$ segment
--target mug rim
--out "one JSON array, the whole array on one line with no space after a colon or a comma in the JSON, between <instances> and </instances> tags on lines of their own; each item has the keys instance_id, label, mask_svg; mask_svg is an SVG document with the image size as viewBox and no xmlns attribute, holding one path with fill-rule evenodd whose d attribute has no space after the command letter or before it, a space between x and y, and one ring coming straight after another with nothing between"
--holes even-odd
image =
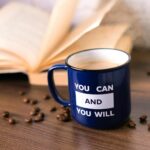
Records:
<instances>
[{"instance_id":1,"label":"mug rim","mask_svg":"<svg viewBox=\"0 0 150 150\"><path fill-rule=\"evenodd\" d=\"M113 48L90 48L92 49L87 49L76 52L69 55L65 60L65 64L71 68L75 70L82 71L93 71L91 72L96 71L104 71L115 70L124 66L130 63L131 59L131 56L126 52L122 50ZM68 61L70 58L71 57L74 55L84 52L95 50L99 50L98 49L108 50L112 50L119 51L127 55L128 59L125 63L122 64L115 67L113 67L102 69L88 69L76 67L69 64Z\"/></svg>"}]
</instances>

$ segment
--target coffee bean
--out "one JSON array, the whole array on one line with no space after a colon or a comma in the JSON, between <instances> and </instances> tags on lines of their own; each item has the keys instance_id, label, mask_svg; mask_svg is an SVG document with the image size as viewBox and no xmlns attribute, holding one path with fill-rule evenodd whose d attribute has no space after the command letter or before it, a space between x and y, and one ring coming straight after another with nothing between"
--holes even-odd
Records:
<instances>
[{"instance_id":1,"label":"coffee bean","mask_svg":"<svg viewBox=\"0 0 150 150\"><path fill-rule=\"evenodd\" d=\"M68 114L63 114L62 117L62 121L66 122L70 121L70 116L69 118Z\"/></svg>"},{"instance_id":2,"label":"coffee bean","mask_svg":"<svg viewBox=\"0 0 150 150\"><path fill-rule=\"evenodd\" d=\"M58 121L60 118L60 114L56 114L58 115L56 117Z\"/></svg>"},{"instance_id":3,"label":"coffee bean","mask_svg":"<svg viewBox=\"0 0 150 150\"><path fill-rule=\"evenodd\" d=\"M39 122L44 121L44 117L43 114L40 113L39 115L34 118L34 122Z\"/></svg>"},{"instance_id":4,"label":"coffee bean","mask_svg":"<svg viewBox=\"0 0 150 150\"><path fill-rule=\"evenodd\" d=\"M39 107L34 107L32 111L30 113L31 116L35 116L38 115L41 110Z\"/></svg>"},{"instance_id":5,"label":"coffee bean","mask_svg":"<svg viewBox=\"0 0 150 150\"><path fill-rule=\"evenodd\" d=\"M23 102L28 104L29 102L30 104L30 99L29 98L25 98L24 97Z\"/></svg>"},{"instance_id":6,"label":"coffee bean","mask_svg":"<svg viewBox=\"0 0 150 150\"><path fill-rule=\"evenodd\" d=\"M65 106L61 105L62 110L63 109L68 108Z\"/></svg>"},{"instance_id":7,"label":"coffee bean","mask_svg":"<svg viewBox=\"0 0 150 150\"><path fill-rule=\"evenodd\" d=\"M71 120L70 111L69 107L61 106L62 110L62 113L58 114L56 117L57 119L61 121L66 122Z\"/></svg>"},{"instance_id":8,"label":"coffee bean","mask_svg":"<svg viewBox=\"0 0 150 150\"><path fill-rule=\"evenodd\" d=\"M136 128L136 123L134 122L135 121L129 120L127 124L127 126L130 128L134 128L132 129Z\"/></svg>"},{"instance_id":9,"label":"coffee bean","mask_svg":"<svg viewBox=\"0 0 150 150\"><path fill-rule=\"evenodd\" d=\"M12 118L9 118L8 122L10 122L8 123L13 125L16 124L16 120Z\"/></svg>"},{"instance_id":10,"label":"coffee bean","mask_svg":"<svg viewBox=\"0 0 150 150\"><path fill-rule=\"evenodd\" d=\"M32 100L31 103L31 105L35 105L38 104L38 100L34 99L36 100Z\"/></svg>"},{"instance_id":11,"label":"coffee bean","mask_svg":"<svg viewBox=\"0 0 150 150\"><path fill-rule=\"evenodd\" d=\"M45 114L42 112L41 112L35 117L34 118L34 122L39 122L44 121Z\"/></svg>"},{"instance_id":12,"label":"coffee bean","mask_svg":"<svg viewBox=\"0 0 150 150\"><path fill-rule=\"evenodd\" d=\"M147 74L147 76L150 76L150 71L148 71Z\"/></svg>"},{"instance_id":13,"label":"coffee bean","mask_svg":"<svg viewBox=\"0 0 150 150\"><path fill-rule=\"evenodd\" d=\"M59 114L56 116L57 120L63 121L64 117L64 115L63 114Z\"/></svg>"},{"instance_id":14,"label":"coffee bean","mask_svg":"<svg viewBox=\"0 0 150 150\"><path fill-rule=\"evenodd\" d=\"M70 117L70 114L65 112L62 114L67 117Z\"/></svg>"},{"instance_id":15,"label":"coffee bean","mask_svg":"<svg viewBox=\"0 0 150 150\"><path fill-rule=\"evenodd\" d=\"M39 122L43 121L43 118L42 118L38 116L37 115L34 119L34 122Z\"/></svg>"},{"instance_id":16,"label":"coffee bean","mask_svg":"<svg viewBox=\"0 0 150 150\"><path fill-rule=\"evenodd\" d=\"M148 126L148 131L150 131L150 124L146 125Z\"/></svg>"},{"instance_id":17,"label":"coffee bean","mask_svg":"<svg viewBox=\"0 0 150 150\"><path fill-rule=\"evenodd\" d=\"M43 112L40 112L38 115L39 117L44 119L45 115Z\"/></svg>"},{"instance_id":18,"label":"coffee bean","mask_svg":"<svg viewBox=\"0 0 150 150\"><path fill-rule=\"evenodd\" d=\"M32 118L30 117L31 118L26 118L24 121L29 124L33 123L32 122Z\"/></svg>"},{"instance_id":19,"label":"coffee bean","mask_svg":"<svg viewBox=\"0 0 150 150\"><path fill-rule=\"evenodd\" d=\"M70 116L66 113L62 113L60 114L59 114L55 117L59 120L65 122L67 122L71 120Z\"/></svg>"},{"instance_id":20,"label":"coffee bean","mask_svg":"<svg viewBox=\"0 0 150 150\"><path fill-rule=\"evenodd\" d=\"M47 94L43 96L44 101L45 100L49 100L51 98L50 95Z\"/></svg>"},{"instance_id":21,"label":"coffee bean","mask_svg":"<svg viewBox=\"0 0 150 150\"><path fill-rule=\"evenodd\" d=\"M139 117L140 124L141 123L146 123L147 121L147 115L143 115Z\"/></svg>"},{"instance_id":22,"label":"coffee bean","mask_svg":"<svg viewBox=\"0 0 150 150\"><path fill-rule=\"evenodd\" d=\"M55 106L51 108L50 107L50 112L55 112L57 109Z\"/></svg>"},{"instance_id":23,"label":"coffee bean","mask_svg":"<svg viewBox=\"0 0 150 150\"><path fill-rule=\"evenodd\" d=\"M5 118L9 118L10 117L10 113L8 111L4 111L2 114L2 117Z\"/></svg>"},{"instance_id":24,"label":"coffee bean","mask_svg":"<svg viewBox=\"0 0 150 150\"><path fill-rule=\"evenodd\" d=\"M70 114L68 113L70 113L70 109L68 107L64 107L66 108L63 108L63 112L66 113Z\"/></svg>"},{"instance_id":25,"label":"coffee bean","mask_svg":"<svg viewBox=\"0 0 150 150\"><path fill-rule=\"evenodd\" d=\"M39 113L37 112L34 110L30 112L30 116L35 116Z\"/></svg>"},{"instance_id":26,"label":"coffee bean","mask_svg":"<svg viewBox=\"0 0 150 150\"><path fill-rule=\"evenodd\" d=\"M26 94L26 92L24 91L19 91L19 95L22 96Z\"/></svg>"},{"instance_id":27,"label":"coffee bean","mask_svg":"<svg viewBox=\"0 0 150 150\"><path fill-rule=\"evenodd\" d=\"M37 112L37 113L41 111L42 110L38 107L34 107L33 111Z\"/></svg>"}]
</instances>

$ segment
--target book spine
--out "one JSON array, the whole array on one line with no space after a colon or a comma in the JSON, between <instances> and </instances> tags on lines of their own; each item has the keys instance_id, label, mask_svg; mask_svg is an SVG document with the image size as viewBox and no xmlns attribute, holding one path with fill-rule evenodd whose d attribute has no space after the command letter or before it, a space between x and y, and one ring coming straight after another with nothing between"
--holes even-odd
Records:
<instances>
[{"instance_id":1,"label":"book spine","mask_svg":"<svg viewBox=\"0 0 150 150\"><path fill-rule=\"evenodd\" d=\"M47 72L43 72L45 73L28 73L29 84L30 83L32 85L46 86L48 85ZM67 86L68 82L67 77L67 73L62 71L58 71L54 73L54 77L55 83L57 86Z\"/></svg>"}]
</instances>

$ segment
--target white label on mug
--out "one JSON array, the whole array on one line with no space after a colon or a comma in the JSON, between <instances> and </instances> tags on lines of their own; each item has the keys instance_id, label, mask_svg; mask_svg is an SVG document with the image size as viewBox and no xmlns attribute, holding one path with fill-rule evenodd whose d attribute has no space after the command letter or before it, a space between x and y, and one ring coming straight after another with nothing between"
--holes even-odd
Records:
<instances>
[{"instance_id":1,"label":"white label on mug","mask_svg":"<svg viewBox=\"0 0 150 150\"><path fill-rule=\"evenodd\" d=\"M90 94L82 93L77 91L75 92L76 96L76 105L80 107L91 109L105 109L114 108L114 93L102 94Z\"/></svg>"}]
</instances>

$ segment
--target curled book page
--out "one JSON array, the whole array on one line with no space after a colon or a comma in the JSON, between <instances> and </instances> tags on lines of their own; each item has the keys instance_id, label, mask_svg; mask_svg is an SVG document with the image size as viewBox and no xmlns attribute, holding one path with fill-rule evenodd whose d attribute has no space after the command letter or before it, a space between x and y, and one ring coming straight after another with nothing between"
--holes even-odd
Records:
<instances>
[{"instance_id":1,"label":"curled book page","mask_svg":"<svg viewBox=\"0 0 150 150\"><path fill-rule=\"evenodd\" d=\"M66 38L62 43L63 44L59 46L58 49L51 51L53 52L49 54L49 58L47 59L48 61L55 57L57 57L58 54L62 52L62 54L64 50L71 45L81 38L83 35L99 26L101 22L105 16L112 8L116 3L117 0L109 0L108 2L103 5L99 8L98 12L96 12L96 14L85 21L83 22L74 29L68 34Z\"/></svg>"},{"instance_id":2,"label":"curled book page","mask_svg":"<svg viewBox=\"0 0 150 150\"><path fill-rule=\"evenodd\" d=\"M48 27L44 38L43 41L40 53L39 54L37 65L37 68L41 62L46 59L49 54L50 56L54 49L64 37L68 32L70 29L72 20L74 15L78 0L59 0L51 14Z\"/></svg>"},{"instance_id":3,"label":"curled book page","mask_svg":"<svg viewBox=\"0 0 150 150\"><path fill-rule=\"evenodd\" d=\"M99 27L89 32L83 36L77 41L61 53L57 55L58 56L50 60L48 64L50 65L51 63L53 64L59 61L63 60L69 55L75 52L87 49L94 48L115 48L116 45L125 32L128 30L129 26L128 24L112 24L114 25L108 24L110 25L102 25ZM42 65L45 66L46 64Z\"/></svg>"}]
</instances>

